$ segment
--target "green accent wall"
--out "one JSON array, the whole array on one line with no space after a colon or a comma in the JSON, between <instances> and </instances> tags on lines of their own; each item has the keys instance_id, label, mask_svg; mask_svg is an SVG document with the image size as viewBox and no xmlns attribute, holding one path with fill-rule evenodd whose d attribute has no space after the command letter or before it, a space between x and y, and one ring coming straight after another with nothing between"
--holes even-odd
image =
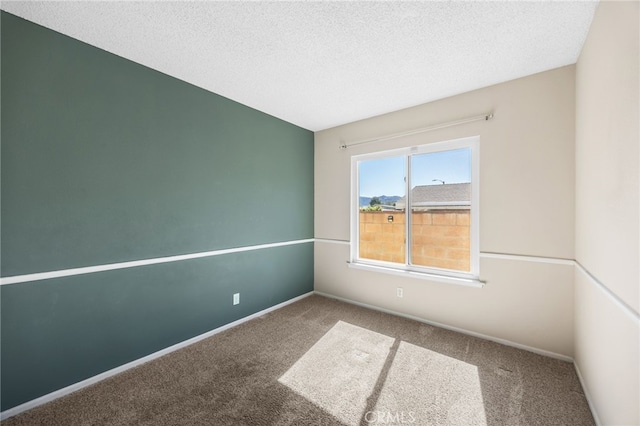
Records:
<instances>
[{"instance_id":1,"label":"green accent wall","mask_svg":"<svg viewBox=\"0 0 640 426\"><path fill-rule=\"evenodd\" d=\"M277 242L313 238L313 133L261 112L29 22L2 11L1 18L1 272L3 277ZM205 258L1 286L1 410L5 410L313 290L313 243L308 243ZM232 293L241 292L241 305L232 306Z\"/></svg>"}]
</instances>

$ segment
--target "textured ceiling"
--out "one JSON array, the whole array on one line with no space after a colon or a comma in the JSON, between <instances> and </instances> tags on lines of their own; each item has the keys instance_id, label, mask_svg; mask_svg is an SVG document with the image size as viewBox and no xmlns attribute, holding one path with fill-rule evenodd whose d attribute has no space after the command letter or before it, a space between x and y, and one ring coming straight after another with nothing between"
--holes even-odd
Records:
<instances>
[{"instance_id":1,"label":"textured ceiling","mask_svg":"<svg viewBox=\"0 0 640 426\"><path fill-rule=\"evenodd\" d=\"M165 2L19 2L3 1L1 7L6 11L303 127L315 131L400 109L566 65L576 63L598 2L591 1L551 2Z\"/></svg>"}]
</instances>

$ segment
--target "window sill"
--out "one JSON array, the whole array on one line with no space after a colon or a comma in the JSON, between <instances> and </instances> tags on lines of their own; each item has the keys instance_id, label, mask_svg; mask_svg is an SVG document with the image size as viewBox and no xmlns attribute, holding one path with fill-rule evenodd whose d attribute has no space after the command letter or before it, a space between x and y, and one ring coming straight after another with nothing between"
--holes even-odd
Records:
<instances>
[{"instance_id":1,"label":"window sill","mask_svg":"<svg viewBox=\"0 0 640 426\"><path fill-rule=\"evenodd\" d=\"M470 287L480 288L484 287L485 282L474 278L461 278L417 271L392 268L381 266L357 262L347 262L349 268L371 271L384 273L399 276L420 279L449 284L460 285Z\"/></svg>"}]
</instances>

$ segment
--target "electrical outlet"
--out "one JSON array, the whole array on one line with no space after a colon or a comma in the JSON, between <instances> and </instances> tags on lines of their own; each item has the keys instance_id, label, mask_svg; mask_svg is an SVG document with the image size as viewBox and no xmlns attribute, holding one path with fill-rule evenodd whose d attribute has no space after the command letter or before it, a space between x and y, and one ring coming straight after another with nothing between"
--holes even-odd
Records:
<instances>
[{"instance_id":1,"label":"electrical outlet","mask_svg":"<svg viewBox=\"0 0 640 426\"><path fill-rule=\"evenodd\" d=\"M239 293L235 293L234 295L233 293L233 305L238 305L240 302L240 295Z\"/></svg>"},{"instance_id":2,"label":"electrical outlet","mask_svg":"<svg viewBox=\"0 0 640 426\"><path fill-rule=\"evenodd\" d=\"M398 298L402 298L403 296L403 288L398 287L397 290L397 296Z\"/></svg>"}]
</instances>

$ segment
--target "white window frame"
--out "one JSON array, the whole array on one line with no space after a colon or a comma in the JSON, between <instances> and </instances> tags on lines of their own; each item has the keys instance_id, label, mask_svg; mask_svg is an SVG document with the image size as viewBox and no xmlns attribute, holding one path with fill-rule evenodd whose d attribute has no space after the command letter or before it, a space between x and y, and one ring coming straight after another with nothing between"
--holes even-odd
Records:
<instances>
[{"instance_id":1,"label":"white window frame","mask_svg":"<svg viewBox=\"0 0 640 426\"><path fill-rule=\"evenodd\" d=\"M351 249L349 266L356 268L364 269L449 283L480 287L484 284L479 279L479 136L473 136L453 140L430 143L422 145L351 156ZM469 148L471 152L471 195L470 218L470 272L466 272L422 266L410 265L411 253L410 231L411 223L410 159L410 155L433 153L453 150ZM406 258L404 264L361 258L359 254L360 229L359 224L359 164L364 161L400 156L405 157L406 170L405 191L406 206L405 211Z\"/></svg>"}]
</instances>

